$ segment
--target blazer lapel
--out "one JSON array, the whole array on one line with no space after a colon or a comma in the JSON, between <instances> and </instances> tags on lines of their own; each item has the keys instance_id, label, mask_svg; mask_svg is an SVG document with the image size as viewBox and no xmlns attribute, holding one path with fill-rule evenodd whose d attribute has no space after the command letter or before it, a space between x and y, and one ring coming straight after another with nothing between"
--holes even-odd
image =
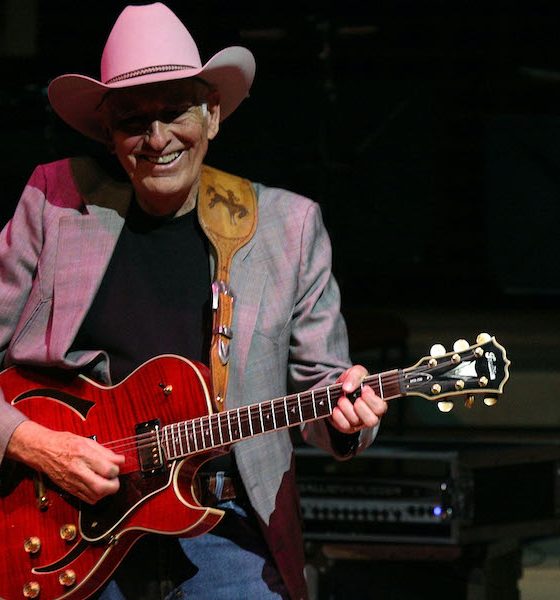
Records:
<instances>
[{"instance_id":1,"label":"blazer lapel","mask_svg":"<svg viewBox=\"0 0 560 600\"><path fill-rule=\"evenodd\" d=\"M53 320L51 329L53 354L63 357L70 346L94 298L113 252L124 223L124 219L132 196L132 189L129 183L118 182L107 175L93 160L86 158L76 158L71 161L72 176L78 191L83 200L87 214L77 214L64 217L59 222L57 259L54 284Z\"/></svg>"},{"instance_id":2,"label":"blazer lapel","mask_svg":"<svg viewBox=\"0 0 560 600\"><path fill-rule=\"evenodd\" d=\"M60 222L57 265L55 272L52 334L52 347L55 356L64 356L71 344L94 298L113 252L125 219L115 211L107 209L96 209L89 215L75 215L63 218Z\"/></svg>"},{"instance_id":3,"label":"blazer lapel","mask_svg":"<svg viewBox=\"0 0 560 600\"><path fill-rule=\"evenodd\" d=\"M252 261L256 260L253 249L255 242L255 237L247 245L242 248L234 258L231 271L231 287L235 298L233 328L233 366L240 373L244 373L247 362L249 351L263 294L264 287L268 277L266 270L262 269L255 269ZM231 388L228 397L237 399L235 404L242 403L243 390ZM243 378L230 377L230 382L237 381L243 386ZM232 403L228 403L228 407L232 407Z\"/></svg>"}]
</instances>

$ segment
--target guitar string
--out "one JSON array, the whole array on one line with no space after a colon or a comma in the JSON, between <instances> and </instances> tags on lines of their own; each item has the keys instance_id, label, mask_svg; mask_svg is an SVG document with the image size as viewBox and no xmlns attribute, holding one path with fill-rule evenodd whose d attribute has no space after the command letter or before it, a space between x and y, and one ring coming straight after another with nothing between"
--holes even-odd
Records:
<instances>
[{"instance_id":1,"label":"guitar string","mask_svg":"<svg viewBox=\"0 0 560 600\"><path fill-rule=\"evenodd\" d=\"M166 436L169 432L169 427L174 426L193 424L193 428L196 428L196 433L201 433L203 428L199 422L201 418L214 428L219 427L218 423L211 423L211 418L217 421L219 415L226 414L230 416L225 421L234 419L236 424L240 419L242 425L245 425L259 416L263 406L268 405L272 409L274 403L280 403L281 407L274 407L275 412L284 413L284 402L289 410L298 406L304 401L321 401L328 398L330 390L334 393L342 390L340 384L333 384L329 389L329 393L325 389L317 390L313 395L309 392L304 392L299 399L297 394L277 398L271 401L266 401L262 403L239 407L238 409L233 409L224 413L215 413L202 415L193 419L182 421L178 423L168 424L161 429L166 429ZM139 435L112 441L102 445L108 447L113 443L117 449L119 443L125 443L129 441L136 447L136 442L143 439L154 440L154 435L152 431ZM257 411L259 415L250 414L250 411L254 412ZM300 398L304 393L308 398ZM299 421L292 425L300 424Z\"/></svg>"},{"instance_id":2,"label":"guitar string","mask_svg":"<svg viewBox=\"0 0 560 600\"><path fill-rule=\"evenodd\" d=\"M256 418L258 422L261 417L263 405L269 408L276 414L299 407L301 413L302 401L306 403L305 408L309 408L309 401L313 402L328 400L330 391L336 392L341 391L341 385L334 384L327 388L321 388L314 393L308 392L277 398L271 401L241 407L222 413L206 414L196 418L177 423L169 424L163 427L164 438L161 444L173 445L175 452L177 444L181 449L183 440L189 446L188 438L192 439L197 447L201 440L201 447L193 451L178 453L172 457L185 456L225 446L248 437L265 434L272 431L298 425L308 420L312 421L329 416L332 412L308 419L300 419L292 424L287 418L285 425L267 430L266 427L246 435L242 431L251 422L250 430ZM149 433L113 441L103 445L110 448L113 443L113 449L122 453L135 453L141 449L153 447L154 433ZM211 434L211 442L208 446L205 440L209 435L209 431L219 433L220 429L224 429L223 424L219 420L218 415L227 414L226 423L234 419L234 426L240 425L241 431L236 431L236 435L227 441L213 444L213 434ZM399 380L401 373L397 369L383 374L378 374L365 377L363 383L370 384L382 377L385 386L389 386ZM192 432L187 432L188 424L192 424ZM184 433L180 431L179 426L184 424ZM280 403L281 407L274 407L274 403ZM177 433L173 431L173 426L177 426ZM253 411L259 411L256 416Z\"/></svg>"},{"instance_id":3,"label":"guitar string","mask_svg":"<svg viewBox=\"0 0 560 600\"><path fill-rule=\"evenodd\" d=\"M160 446L167 445L168 451L171 444L176 455L174 458L225 446L248 437L298 425L306 421L312 421L329 416L334 410L332 405L328 414L317 416L316 404L313 408L314 417L303 419L303 408L308 409L310 404L327 400L331 403L330 393L336 394L342 390L342 385L337 382L328 387L277 398L273 400L241 407L221 413L206 414L195 418L163 426L161 437L153 432L149 432L101 444L118 453L135 453L146 448L152 448L155 438ZM362 384L377 384L379 396L384 397L384 387L389 387L399 381L404 371L400 369L395 369L382 373L368 375L363 379ZM276 424L268 431L262 420L263 406L271 411L274 416L299 408L299 419L291 424L289 415L285 415L285 424L277 428ZM213 433L219 434L224 428L218 415L226 414L227 431L231 434L232 420L234 420L235 436L231 435L229 440L224 443L222 434L218 437L222 440L219 444L214 443ZM182 451L183 441L190 450L189 438L195 443L195 452L176 454L177 443ZM261 429L253 433L254 418L261 421ZM443 361L438 364L438 368L447 367L453 361ZM245 436L244 430L248 425L251 433ZM210 445L204 440L210 435ZM252 409L258 411L257 415L251 413ZM183 434L179 429L183 425ZM199 439L201 448L197 448ZM278 408L274 403L281 403ZM188 432L190 423L192 431ZM306 404L302 408L302 401ZM388 396L389 399L397 396ZM173 431L176 425L177 432Z\"/></svg>"},{"instance_id":4,"label":"guitar string","mask_svg":"<svg viewBox=\"0 0 560 600\"><path fill-rule=\"evenodd\" d=\"M164 426L165 441L171 439L176 435L184 441L190 436L202 441L203 449L208 449L225 445L248 436L241 435L238 439L234 435L234 439L223 443L206 446L204 439L209 435L204 433L205 430L219 431L219 429L232 422L236 429L241 425L241 430L246 429L249 425L259 421L260 417L259 405L251 405L251 414L247 407L242 407L223 413L214 413L210 415L203 415L197 418L172 424L177 427L176 433L171 429L171 425ZM123 452L151 447L155 437L153 433L148 433L111 442L103 445L117 452ZM287 409L290 412L300 404L296 399L286 403ZM283 399L279 399L282 405L281 407L276 407L275 413L283 414L285 409ZM295 426L301 423L300 419L293 423L288 421L284 427ZM268 430L259 430L256 434L266 433L280 428L279 427ZM219 419L222 423L218 424L218 414L228 414L228 417ZM180 425L184 426L183 431L178 430ZM329 416L333 411L329 411L324 417ZM191 429L189 433L186 428Z\"/></svg>"},{"instance_id":5,"label":"guitar string","mask_svg":"<svg viewBox=\"0 0 560 600\"><path fill-rule=\"evenodd\" d=\"M294 394L258 404L240 407L225 413L232 415L236 414L235 420L245 424L252 422L253 418L248 409L262 410L262 405L268 405L272 407L274 402L279 402L283 403L287 401L295 403L295 406L301 406L302 396L308 396L302 400L310 399L314 401L321 400L329 397L330 392L336 393L342 390L342 384L335 383L330 386L313 391L311 390L298 394ZM362 380L362 385L376 384L380 388L378 392L382 397L383 386L389 386L399 381L403 371L399 369L393 369L386 372L368 375ZM144 437L151 441L155 435L151 432L111 441L103 444L105 447L124 452L127 450L127 442L132 449L142 449L152 445L139 446L138 442ZM187 427L189 423L193 423L193 430L195 435L197 434L195 421L206 419L210 422L210 417L221 413L212 413L212 415L206 414L196 418L164 426L166 438L168 437L168 428L174 425ZM301 422L297 422L293 424L287 423L284 427L295 426ZM209 423L214 431L216 425L219 431L220 425ZM447 366L447 362L441 362L437 367ZM246 409L247 414L240 417L242 409ZM199 424L199 432L203 434L203 428ZM249 436L241 436L241 439Z\"/></svg>"},{"instance_id":6,"label":"guitar string","mask_svg":"<svg viewBox=\"0 0 560 600\"><path fill-rule=\"evenodd\" d=\"M218 422L218 415L227 414L226 423L233 418L237 424L240 420L241 426L254 422L255 417L259 418L264 404L272 410L281 414L286 410L290 411L302 405L302 401L309 403L328 400L330 393L340 392L343 387L339 384L334 384L326 388L322 388L312 393L308 391L298 395L294 394L258 404L240 407L223 413L212 413L177 423L167 425L162 428L165 432L165 440L176 434L169 427L183 425L186 433L187 426L192 423L193 435L201 439L204 445L204 425L198 421L202 419L206 427L219 430L221 425L217 422L212 423L212 417ZM120 453L133 452L151 447L155 436L153 432L146 433L111 441L101 445ZM368 385L382 377L384 386L389 386L399 380L399 372L391 371L386 374L373 375L365 377L362 383ZM208 446L203 446L205 450L230 444L235 440ZM301 419L294 423L287 423L281 428L295 426L302 423ZM272 429L259 431L254 435L258 435L280 429L273 427ZM186 440L189 434L177 432L180 438ZM273 407L273 403L281 403L280 407ZM332 414L332 410L327 414L317 419L326 417ZM259 411L257 415L251 413L251 411ZM302 400L301 395L307 396ZM239 439L246 437L242 435Z\"/></svg>"},{"instance_id":7,"label":"guitar string","mask_svg":"<svg viewBox=\"0 0 560 600\"><path fill-rule=\"evenodd\" d=\"M208 438L208 433L204 433L205 429L219 432L223 425L218 422L218 414L228 414L226 421L234 419L234 425L241 423L241 427L254 423L255 419L259 420L263 405L268 405L272 411L273 402L280 402L282 406L274 408L274 412L282 413L287 409L291 411L301 405L302 399L297 394L259 404L255 404L232 410L227 413L212 413L212 415L205 415L189 420L164 426L165 432L165 441L169 444L169 438L175 439L175 433L171 427L176 425L179 442L173 442L180 445L183 439L188 446L187 436L199 438L203 450L226 445L248 436L242 435L238 438L231 439L226 442L207 446L204 440L205 434ZM153 432L114 441L104 445L109 446L114 443L113 449L123 452L127 450L125 443L129 440L129 448L135 451L140 449L152 447L154 436ZM329 394L326 389L320 389L313 395L307 392L303 393L309 397L302 400L309 400L321 401L328 398ZM281 427L288 427L295 426L306 420L314 420L314 418L299 420L294 423L288 421ZM260 434L266 433L278 428L273 428L269 430L265 428L255 433ZM390 385L391 381L395 377L392 372L391 377L387 377L386 385ZM341 385L333 384L330 389L336 388L335 393L340 390ZM150 442L143 445L137 444L143 438ZM192 423L192 433L187 433L188 423ZM179 430L180 425L184 425L184 433ZM331 412L321 417L330 416ZM256 410L260 414L253 414ZM375 378L371 376L367 380Z\"/></svg>"}]
</instances>

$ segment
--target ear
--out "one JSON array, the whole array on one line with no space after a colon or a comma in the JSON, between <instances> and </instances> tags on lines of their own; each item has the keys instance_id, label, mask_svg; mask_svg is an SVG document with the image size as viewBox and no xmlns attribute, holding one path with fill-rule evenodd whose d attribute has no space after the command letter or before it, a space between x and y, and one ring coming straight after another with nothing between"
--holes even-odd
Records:
<instances>
[{"instance_id":1,"label":"ear","mask_svg":"<svg viewBox=\"0 0 560 600\"><path fill-rule=\"evenodd\" d=\"M220 111L219 96L218 91L214 90L208 95L207 102L208 109L207 120L207 137L209 141L215 138L219 130L220 120Z\"/></svg>"}]
</instances>

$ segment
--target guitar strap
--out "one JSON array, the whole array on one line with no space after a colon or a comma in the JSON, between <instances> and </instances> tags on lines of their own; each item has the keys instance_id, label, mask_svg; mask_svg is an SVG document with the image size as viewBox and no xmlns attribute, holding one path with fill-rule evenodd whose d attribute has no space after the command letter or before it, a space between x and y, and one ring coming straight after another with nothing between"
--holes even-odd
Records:
<instances>
[{"instance_id":1,"label":"guitar strap","mask_svg":"<svg viewBox=\"0 0 560 600\"><path fill-rule=\"evenodd\" d=\"M249 180L203 165L201 174L197 207L199 221L215 252L216 262L212 290L212 336L210 350L210 365L214 406L219 411L224 410L226 401L230 347L233 332L232 328L234 296L230 287L230 268L234 254L253 237L257 223L257 201L255 191Z\"/></svg>"}]
</instances>

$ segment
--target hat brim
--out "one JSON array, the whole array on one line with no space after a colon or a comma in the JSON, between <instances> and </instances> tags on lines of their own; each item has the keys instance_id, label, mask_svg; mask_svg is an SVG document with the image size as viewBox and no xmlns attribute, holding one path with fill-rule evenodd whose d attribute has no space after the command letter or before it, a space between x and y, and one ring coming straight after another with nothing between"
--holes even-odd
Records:
<instances>
[{"instance_id":1,"label":"hat brim","mask_svg":"<svg viewBox=\"0 0 560 600\"><path fill-rule=\"evenodd\" d=\"M203 67L152 73L120 81L110 84L105 84L93 78L77 74L68 74L57 77L48 85L48 98L53 109L67 124L88 137L101 142L107 141L101 121L101 115L99 108L105 95L108 91L194 77L200 77L218 90L220 97L220 119L225 120L248 95L255 73L255 61L251 52L244 47L233 46L219 51Z\"/></svg>"}]
</instances>

